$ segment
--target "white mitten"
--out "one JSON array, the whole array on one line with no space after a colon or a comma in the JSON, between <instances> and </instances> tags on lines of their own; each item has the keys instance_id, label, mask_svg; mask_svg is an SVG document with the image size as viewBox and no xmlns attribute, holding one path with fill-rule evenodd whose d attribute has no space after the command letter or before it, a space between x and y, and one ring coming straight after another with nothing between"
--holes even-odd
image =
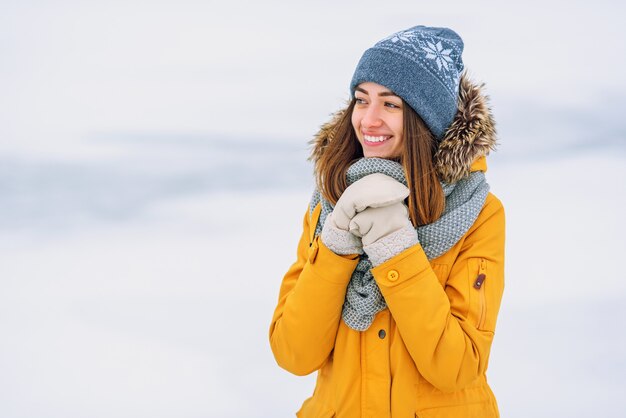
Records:
<instances>
[{"instance_id":1,"label":"white mitten","mask_svg":"<svg viewBox=\"0 0 626 418\"><path fill-rule=\"evenodd\" d=\"M325 222L322 229L321 236L322 242L332 251L336 254L342 255L355 254L363 254L361 239L349 232L349 231L338 228L333 220L333 216L335 212L331 212L326 218Z\"/></svg>"},{"instance_id":2,"label":"white mitten","mask_svg":"<svg viewBox=\"0 0 626 418\"><path fill-rule=\"evenodd\" d=\"M366 176L355 182L346 189L339 199L333 211L333 222L336 227L343 230L348 231L351 219L359 212L361 212L367 208L377 208L386 206L402 201L409 196L409 189L401 183L389 176L379 173L375 173Z\"/></svg>"},{"instance_id":3,"label":"white mitten","mask_svg":"<svg viewBox=\"0 0 626 418\"><path fill-rule=\"evenodd\" d=\"M354 235L361 238L364 250L374 266L381 264L389 259L419 242L416 230L409 219L407 207L401 201L397 203L379 208L371 207L357 214L351 219L349 229Z\"/></svg>"}]
</instances>

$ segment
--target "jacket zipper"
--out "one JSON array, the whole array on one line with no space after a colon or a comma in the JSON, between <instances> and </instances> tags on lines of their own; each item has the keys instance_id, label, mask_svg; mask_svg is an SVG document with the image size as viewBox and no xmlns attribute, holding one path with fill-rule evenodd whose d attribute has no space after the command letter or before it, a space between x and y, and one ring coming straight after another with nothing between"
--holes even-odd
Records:
<instances>
[{"instance_id":1,"label":"jacket zipper","mask_svg":"<svg viewBox=\"0 0 626 418\"><path fill-rule=\"evenodd\" d=\"M474 286L477 290L478 288L479 296L480 313L478 323L478 328L481 329L484 327L484 323L486 318L486 304L484 290L483 286L486 279L486 259L480 259L479 269L479 273L474 283Z\"/></svg>"}]
</instances>

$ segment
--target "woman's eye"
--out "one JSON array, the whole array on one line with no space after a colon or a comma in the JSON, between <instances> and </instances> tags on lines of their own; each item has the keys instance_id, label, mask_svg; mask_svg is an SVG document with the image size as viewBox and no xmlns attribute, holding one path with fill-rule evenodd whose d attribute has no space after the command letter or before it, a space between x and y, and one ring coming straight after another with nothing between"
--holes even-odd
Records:
<instances>
[{"instance_id":1,"label":"woman's eye","mask_svg":"<svg viewBox=\"0 0 626 418\"><path fill-rule=\"evenodd\" d=\"M363 104L365 103L365 99L361 98L357 98L359 97L355 98L355 102L358 104Z\"/></svg>"},{"instance_id":2,"label":"woman's eye","mask_svg":"<svg viewBox=\"0 0 626 418\"><path fill-rule=\"evenodd\" d=\"M387 102L386 101L385 106L392 108L400 108L400 106L395 104L396 103Z\"/></svg>"}]
</instances>

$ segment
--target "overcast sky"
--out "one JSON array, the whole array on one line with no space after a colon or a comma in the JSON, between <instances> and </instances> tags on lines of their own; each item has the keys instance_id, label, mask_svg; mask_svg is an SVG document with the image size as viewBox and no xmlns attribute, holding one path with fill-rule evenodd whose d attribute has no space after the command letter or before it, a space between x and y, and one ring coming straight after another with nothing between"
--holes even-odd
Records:
<instances>
[{"instance_id":1,"label":"overcast sky","mask_svg":"<svg viewBox=\"0 0 626 418\"><path fill-rule=\"evenodd\" d=\"M211 138L273 139L305 142L322 122L347 99L347 87L357 61L364 50L383 37L416 24L452 27L465 41L464 62L476 80L486 82L502 132L512 135L538 118L545 121L558 112L618 116L626 94L623 72L626 62L623 24L624 6L613 2L532 1L515 4L483 1L418 2L401 0L390 3L375 1L310 2L246 1L120 1L98 2L60 1L0 1L0 151L6 155L53 156L89 155L107 152L94 138L136 135L201 135ZM604 117L621 125L620 117Z\"/></svg>"}]
</instances>

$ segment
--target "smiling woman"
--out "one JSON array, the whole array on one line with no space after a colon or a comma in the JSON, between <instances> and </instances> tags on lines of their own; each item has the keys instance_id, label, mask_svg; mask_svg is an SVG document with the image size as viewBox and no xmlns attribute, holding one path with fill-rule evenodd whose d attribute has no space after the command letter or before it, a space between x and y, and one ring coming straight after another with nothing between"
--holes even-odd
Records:
<instances>
[{"instance_id":1,"label":"smiling woman","mask_svg":"<svg viewBox=\"0 0 626 418\"><path fill-rule=\"evenodd\" d=\"M501 202L490 192L485 177L487 153L495 146L495 130L484 94L463 75L462 39L451 29L417 26L383 39L363 54L350 83L352 98L348 106L323 127L312 144L317 186L304 217L297 259L284 276L270 329L270 343L278 365L299 376L318 371L315 391L296 414L300 417L470 417L493 418L499 416L496 400L487 382L486 372L504 285L504 211Z\"/></svg>"},{"instance_id":2,"label":"smiling woman","mask_svg":"<svg viewBox=\"0 0 626 418\"><path fill-rule=\"evenodd\" d=\"M403 143L403 106L401 98L383 86L376 83L366 82L356 87L355 100L355 106L352 112L352 124L358 139L363 149L364 157L396 158L400 156Z\"/></svg>"}]
</instances>

